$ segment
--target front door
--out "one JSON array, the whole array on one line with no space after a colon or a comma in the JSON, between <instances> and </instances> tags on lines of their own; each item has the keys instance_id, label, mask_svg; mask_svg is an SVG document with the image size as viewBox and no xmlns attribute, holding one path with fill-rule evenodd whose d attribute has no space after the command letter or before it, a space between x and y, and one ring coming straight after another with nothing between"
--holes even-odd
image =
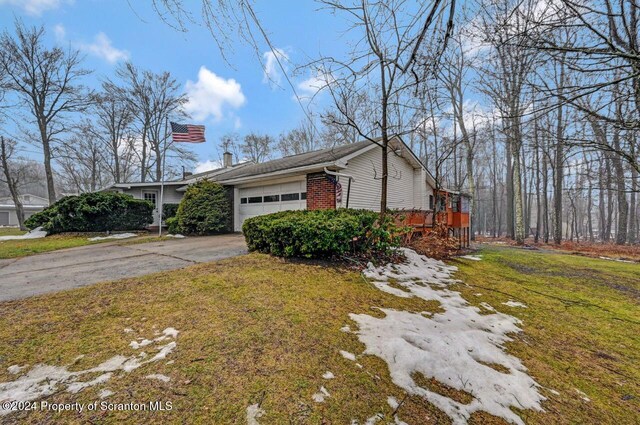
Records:
<instances>
[{"instance_id":1,"label":"front door","mask_svg":"<svg viewBox=\"0 0 640 425\"><path fill-rule=\"evenodd\" d=\"M158 214L158 190L142 190L142 198L147 201L151 202L154 206L153 217L153 221L152 225L155 226L159 225Z\"/></svg>"}]
</instances>

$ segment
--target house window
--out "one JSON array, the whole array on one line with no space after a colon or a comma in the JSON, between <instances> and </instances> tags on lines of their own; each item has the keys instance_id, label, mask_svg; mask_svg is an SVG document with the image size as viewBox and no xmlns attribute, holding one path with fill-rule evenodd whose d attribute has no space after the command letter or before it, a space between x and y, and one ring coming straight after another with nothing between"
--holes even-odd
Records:
<instances>
[{"instance_id":1,"label":"house window","mask_svg":"<svg viewBox=\"0 0 640 425\"><path fill-rule=\"evenodd\" d=\"M262 203L262 197L260 196L256 196L258 197L250 197L248 198L248 202L249 204Z\"/></svg>"},{"instance_id":2,"label":"house window","mask_svg":"<svg viewBox=\"0 0 640 425\"><path fill-rule=\"evenodd\" d=\"M154 190L153 192L143 192L143 200L151 202L156 208L157 202L157 194Z\"/></svg>"},{"instance_id":3,"label":"house window","mask_svg":"<svg viewBox=\"0 0 640 425\"><path fill-rule=\"evenodd\" d=\"M446 203L447 201L446 196L438 196L438 211L442 212L445 211L446 211Z\"/></svg>"},{"instance_id":4,"label":"house window","mask_svg":"<svg viewBox=\"0 0 640 425\"><path fill-rule=\"evenodd\" d=\"M245 197L241 198L240 202L241 204L245 204L247 203L247 199L248 198Z\"/></svg>"},{"instance_id":5,"label":"house window","mask_svg":"<svg viewBox=\"0 0 640 425\"><path fill-rule=\"evenodd\" d=\"M455 213L460 212L460 197L458 196L452 196L451 199L451 207L453 212Z\"/></svg>"},{"instance_id":6,"label":"house window","mask_svg":"<svg viewBox=\"0 0 640 425\"><path fill-rule=\"evenodd\" d=\"M470 202L469 198L465 197L461 197L461 212L464 213L469 213L469 206Z\"/></svg>"},{"instance_id":7,"label":"house window","mask_svg":"<svg viewBox=\"0 0 640 425\"><path fill-rule=\"evenodd\" d=\"M283 202L288 201L296 201L300 199L300 194L298 193L286 193L288 194L283 194L281 195L281 199Z\"/></svg>"},{"instance_id":8,"label":"house window","mask_svg":"<svg viewBox=\"0 0 640 425\"><path fill-rule=\"evenodd\" d=\"M307 198L307 194L306 192L302 192L301 194L301 198L299 199L303 200L306 200Z\"/></svg>"},{"instance_id":9,"label":"house window","mask_svg":"<svg viewBox=\"0 0 640 425\"><path fill-rule=\"evenodd\" d=\"M434 209L434 197L433 195L429 195L429 209L432 210Z\"/></svg>"},{"instance_id":10,"label":"house window","mask_svg":"<svg viewBox=\"0 0 640 425\"><path fill-rule=\"evenodd\" d=\"M279 202L280 198L280 196L278 195L267 195L265 196L264 197L264 201L265 203L270 202Z\"/></svg>"}]
</instances>

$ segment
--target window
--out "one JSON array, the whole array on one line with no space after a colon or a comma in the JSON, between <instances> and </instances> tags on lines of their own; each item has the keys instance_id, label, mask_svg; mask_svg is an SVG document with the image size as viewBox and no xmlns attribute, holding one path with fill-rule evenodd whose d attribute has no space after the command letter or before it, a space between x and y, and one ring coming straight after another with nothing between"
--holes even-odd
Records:
<instances>
[{"instance_id":1,"label":"window","mask_svg":"<svg viewBox=\"0 0 640 425\"><path fill-rule=\"evenodd\" d=\"M241 204L245 204L247 203L247 199L248 198L245 197L241 198L240 202Z\"/></svg>"},{"instance_id":2,"label":"window","mask_svg":"<svg viewBox=\"0 0 640 425\"><path fill-rule=\"evenodd\" d=\"M156 202L157 193L154 191L152 192L143 192L143 199L147 201L150 201L156 208L157 203Z\"/></svg>"},{"instance_id":3,"label":"window","mask_svg":"<svg viewBox=\"0 0 640 425\"><path fill-rule=\"evenodd\" d=\"M429 209L432 210L434 209L434 197L433 195L429 195Z\"/></svg>"},{"instance_id":4,"label":"window","mask_svg":"<svg viewBox=\"0 0 640 425\"><path fill-rule=\"evenodd\" d=\"M438 211L442 212L446 211L446 203L447 201L446 196L444 196L440 195L439 197L438 195Z\"/></svg>"},{"instance_id":5,"label":"window","mask_svg":"<svg viewBox=\"0 0 640 425\"><path fill-rule=\"evenodd\" d=\"M455 195L451 197L451 207L453 212L455 213L460 212L460 197L456 195Z\"/></svg>"},{"instance_id":6,"label":"window","mask_svg":"<svg viewBox=\"0 0 640 425\"><path fill-rule=\"evenodd\" d=\"M281 199L283 202L288 201L296 201L300 199L300 194L298 193L286 193L288 194L283 194L281 195Z\"/></svg>"},{"instance_id":7,"label":"window","mask_svg":"<svg viewBox=\"0 0 640 425\"><path fill-rule=\"evenodd\" d=\"M279 202L280 198L280 196L278 195L267 195L265 196L264 197L264 201L265 203L270 202Z\"/></svg>"},{"instance_id":8,"label":"window","mask_svg":"<svg viewBox=\"0 0 640 425\"><path fill-rule=\"evenodd\" d=\"M464 196L465 197L461 197L461 212L464 213L469 213L469 211L470 201L468 197Z\"/></svg>"},{"instance_id":9,"label":"window","mask_svg":"<svg viewBox=\"0 0 640 425\"><path fill-rule=\"evenodd\" d=\"M307 194L306 192L302 192L301 194L301 198L299 199L303 200L306 200L307 198Z\"/></svg>"},{"instance_id":10,"label":"window","mask_svg":"<svg viewBox=\"0 0 640 425\"><path fill-rule=\"evenodd\" d=\"M250 197L248 198L248 202L249 204L262 203L262 197L260 196L256 196L258 197Z\"/></svg>"}]
</instances>

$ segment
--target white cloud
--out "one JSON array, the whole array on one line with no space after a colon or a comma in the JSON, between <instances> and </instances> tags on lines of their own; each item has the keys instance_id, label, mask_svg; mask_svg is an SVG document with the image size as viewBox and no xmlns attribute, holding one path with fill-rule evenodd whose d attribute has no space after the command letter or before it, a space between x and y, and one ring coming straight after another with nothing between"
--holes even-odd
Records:
<instances>
[{"instance_id":1,"label":"white cloud","mask_svg":"<svg viewBox=\"0 0 640 425\"><path fill-rule=\"evenodd\" d=\"M54 34L56 39L59 43L63 41L65 41L64 40L66 36L66 31L65 27L61 24L58 24L53 27Z\"/></svg>"},{"instance_id":2,"label":"white cloud","mask_svg":"<svg viewBox=\"0 0 640 425\"><path fill-rule=\"evenodd\" d=\"M266 52L263 55L265 62L263 78L263 83L269 84L274 83L278 85L282 82L282 73L281 64L285 72L287 71L286 62L288 61L289 57L282 48L275 48ZM279 59L280 65L278 62Z\"/></svg>"},{"instance_id":3,"label":"white cloud","mask_svg":"<svg viewBox=\"0 0 640 425\"><path fill-rule=\"evenodd\" d=\"M128 60L131 54L127 51L118 49L111 44L111 41L105 33L101 32L95 36L93 43L79 43L78 47L82 50L103 59L112 64L113 64L121 60Z\"/></svg>"},{"instance_id":4,"label":"white cloud","mask_svg":"<svg viewBox=\"0 0 640 425\"><path fill-rule=\"evenodd\" d=\"M0 0L0 5L4 5L15 6L22 8L27 14L34 16L40 16L44 12L48 10L56 9L63 3L69 3L69 1L57 0Z\"/></svg>"},{"instance_id":5,"label":"white cloud","mask_svg":"<svg viewBox=\"0 0 640 425\"><path fill-rule=\"evenodd\" d=\"M216 169L222 168L222 163L223 162L219 161L208 160L203 162L198 162L194 170L195 173L199 173Z\"/></svg>"},{"instance_id":6,"label":"white cloud","mask_svg":"<svg viewBox=\"0 0 640 425\"><path fill-rule=\"evenodd\" d=\"M297 84L297 88L299 92L300 98L311 98L328 85L335 80L332 75L328 73L323 72L319 70L313 75Z\"/></svg>"},{"instance_id":7,"label":"white cloud","mask_svg":"<svg viewBox=\"0 0 640 425\"><path fill-rule=\"evenodd\" d=\"M223 108L228 107L235 109L241 107L247 101L241 89L241 85L234 79L225 79L217 75L202 65L198 73L198 80L195 82L187 81L186 86L186 93L189 99L184 109L195 119L199 121L203 121L209 117L213 117L215 121L220 121L224 115Z\"/></svg>"}]
</instances>

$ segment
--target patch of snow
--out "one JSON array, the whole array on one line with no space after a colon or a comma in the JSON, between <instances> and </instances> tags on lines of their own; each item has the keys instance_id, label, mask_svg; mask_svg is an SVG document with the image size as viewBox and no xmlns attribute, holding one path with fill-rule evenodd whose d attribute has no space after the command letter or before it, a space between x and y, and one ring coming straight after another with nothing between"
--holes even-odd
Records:
<instances>
[{"instance_id":1,"label":"patch of snow","mask_svg":"<svg viewBox=\"0 0 640 425\"><path fill-rule=\"evenodd\" d=\"M342 332L349 333L351 332L350 326L348 325L346 325L340 328L340 329Z\"/></svg>"},{"instance_id":2,"label":"patch of snow","mask_svg":"<svg viewBox=\"0 0 640 425\"><path fill-rule=\"evenodd\" d=\"M555 395L560 395L560 394L557 390L551 389L549 389L549 393L550 392Z\"/></svg>"},{"instance_id":3,"label":"patch of snow","mask_svg":"<svg viewBox=\"0 0 640 425\"><path fill-rule=\"evenodd\" d=\"M36 239L43 238L47 236L47 232L42 229L42 227L38 227L22 235L14 235L0 236L0 241L15 240L19 240Z\"/></svg>"},{"instance_id":4,"label":"patch of snow","mask_svg":"<svg viewBox=\"0 0 640 425\"><path fill-rule=\"evenodd\" d=\"M529 308L528 307L526 304L519 302L511 300L508 300L508 301L501 304L511 307Z\"/></svg>"},{"instance_id":5,"label":"patch of snow","mask_svg":"<svg viewBox=\"0 0 640 425\"><path fill-rule=\"evenodd\" d=\"M11 374L17 374L27 366L12 365L7 368L7 371Z\"/></svg>"},{"instance_id":6,"label":"patch of snow","mask_svg":"<svg viewBox=\"0 0 640 425\"><path fill-rule=\"evenodd\" d=\"M110 390L106 389L102 389L99 393L98 395L100 399L103 399L108 397L114 394L114 392Z\"/></svg>"},{"instance_id":7,"label":"patch of snow","mask_svg":"<svg viewBox=\"0 0 640 425\"><path fill-rule=\"evenodd\" d=\"M459 257L460 258L476 261L478 261L482 260L481 256L468 255L464 255Z\"/></svg>"},{"instance_id":8,"label":"patch of snow","mask_svg":"<svg viewBox=\"0 0 640 425\"><path fill-rule=\"evenodd\" d=\"M248 406L246 410L247 420L247 425L259 425L259 423L257 419L261 417L265 412L264 410L260 408L259 404L254 404L249 406Z\"/></svg>"},{"instance_id":9,"label":"patch of snow","mask_svg":"<svg viewBox=\"0 0 640 425\"><path fill-rule=\"evenodd\" d=\"M323 378L328 380L330 379L334 379L335 377L333 373L329 371L326 371L322 376Z\"/></svg>"},{"instance_id":10,"label":"patch of snow","mask_svg":"<svg viewBox=\"0 0 640 425\"><path fill-rule=\"evenodd\" d=\"M380 413L377 414L371 417L366 420L365 425L374 425L383 419L385 417Z\"/></svg>"},{"instance_id":11,"label":"patch of snow","mask_svg":"<svg viewBox=\"0 0 640 425\"><path fill-rule=\"evenodd\" d=\"M390 395L387 399L387 402L390 407L395 410L396 409L398 408L399 404L399 403L395 397L391 396Z\"/></svg>"},{"instance_id":12,"label":"patch of snow","mask_svg":"<svg viewBox=\"0 0 640 425\"><path fill-rule=\"evenodd\" d=\"M133 329L129 328L124 328L123 331L125 333L132 333L134 332Z\"/></svg>"},{"instance_id":13,"label":"patch of snow","mask_svg":"<svg viewBox=\"0 0 640 425\"><path fill-rule=\"evenodd\" d=\"M516 424L523 424L522 420L511 408L542 410L540 403L546 399L538 392L539 386L526 372L526 368L517 357L507 354L503 345L512 339L507 335L521 331L518 318L497 312L488 304L482 306L491 310L492 314L481 314L481 309L470 305L458 292L446 288L449 284L459 282L451 277L458 268L420 255L409 249L401 249L407 260L405 264L389 265L377 268L370 266L363 273L381 290L404 298L413 297L438 301L444 311L427 318L423 314L381 308L386 317L378 318L363 314L350 314L351 318L359 324L358 338L366 347L364 354L374 355L386 361L393 382L410 394L422 396L448 415L454 424L465 424L473 412L484 411ZM464 404L419 386L412 377L416 372L458 390L466 392L474 398L470 403ZM510 372L504 373L485 364L500 364ZM398 284L406 290L397 289ZM395 283L389 286L390 279Z\"/></svg>"},{"instance_id":14,"label":"patch of snow","mask_svg":"<svg viewBox=\"0 0 640 425\"><path fill-rule=\"evenodd\" d=\"M138 348L146 346L152 343L153 341L146 339L141 339L143 340L139 342L135 341L130 341L132 342L128 345L132 348L137 350Z\"/></svg>"},{"instance_id":15,"label":"patch of snow","mask_svg":"<svg viewBox=\"0 0 640 425\"><path fill-rule=\"evenodd\" d=\"M185 238L187 237L181 234L167 234L166 236L170 238L174 238L179 239Z\"/></svg>"},{"instance_id":16,"label":"patch of snow","mask_svg":"<svg viewBox=\"0 0 640 425\"><path fill-rule=\"evenodd\" d=\"M109 372L101 375L94 379L89 381L81 382L74 382L67 386L67 391L74 394L79 392L86 388L107 382L111 377L113 373Z\"/></svg>"},{"instance_id":17,"label":"patch of snow","mask_svg":"<svg viewBox=\"0 0 640 425\"><path fill-rule=\"evenodd\" d=\"M107 236L101 237L100 236L96 237L88 238L89 241L97 241L115 239L123 239L135 237L137 236L137 234L131 233L122 233L120 234L115 234Z\"/></svg>"},{"instance_id":18,"label":"patch of snow","mask_svg":"<svg viewBox=\"0 0 640 425\"><path fill-rule=\"evenodd\" d=\"M484 307L483 308L492 312L496 312L495 308L492 307L492 306L485 302L481 302L483 303L480 303L480 306Z\"/></svg>"},{"instance_id":19,"label":"patch of snow","mask_svg":"<svg viewBox=\"0 0 640 425\"><path fill-rule=\"evenodd\" d=\"M38 364L32 367L27 373L22 375L13 381L5 382L0 382L0 400L6 401L27 402L51 395L62 390L72 393L77 393L87 388L107 382L113 377L115 372L119 371L130 372L144 365L164 359L176 348L176 341L172 341L163 345L156 346L158 353L150 359L146 359L147 355L141 352L137 355L126 356L118 355L112 357L92 368L76 371L69 371L69 365L61 366L54 366L43 364ZM78 381L84 375L100 373L99 377L86 381ZM0 407L0 416L8 414L13 410L6 408Z\"/></svg>"},{"instance_id":20,"label":"patch of snow","mask_svg":"<svg viewBox=\"0 0 640 425\"><path fill-rule=\"evenodd\" d=\"M172 360L169 360L171 361L166 362L166 365L170 365L174 363L176 361Z\"/></svg>"},{"instance_id":21,"label":"patch of snow","mask_svg":"<svg viewBox=\"0 0 640 425\"><path fill-rule=\"evenodd\" d=\"M147 375L145 378L149 379L153 379L161 381L166 383L170 381L170 379L168 376L160 374L149 374L151 375Z\"/></svg>"},{"instance_id":22,"label":"patch of snow","mask_svg":"<svg viewBox=\"0 0 640 425\"><path fill-rule=\"evenodd\" d=\"M475 293L474 295L478 297L484 295L481 293Z\"/></svg>"},{"instance_id":23,"label":"patch of snow","mask_svg":"<svg viewBox=\"0 0 640 425\"><path fill-rule=\"evenodd\" d=\"M587 397L587 394L576 388L575 387L575 391L582 397L580 398L586 402L590 402L591 401L590 398Z\"/></svg>"},{"instance_id":24,"label":"patch of snow","mask_svg":"<svg viewBox=\"0 0 640 425\"><path fill-rule=\"evenodd\" d=\"M634 261L621 259L612 258L610 257L601 256L598 258L606 260L619 262L626 263L635 263Z\"/></svg>"},{"instance_id":25,"label":"patch of snow","mask_svg":"<svg viewBox=\"0 0 640 425\"><path fill-rule=\"evenodd\" d=\"M328 397L330 397L330 393L328 392L324 386L321 386L319 392L312 395L312 399L316 402L319 403L324 402L324 400Z\"/></svg>"},{"instance_id":26,"label":"patch of snow","mask_svg":"<svg viewBox=\"0 0 640 425\"><path fill-rule=\"evenodd\" d=\"M353 361L357 360L356 359L356 356L352 353L342 350L340 350L340 354L346 359Z\"/></svg>"},{"instance_id":27,"label":"patch of snow","mask_svg":"<svg viewBox=\"0 0 640 425\"><path fill-rule=\"evenodd\" d=\"M177 338L179 331L172 327L168 327L163 330L162 333L165 337L168 337Z\"/></svg>"}]
</instances>

